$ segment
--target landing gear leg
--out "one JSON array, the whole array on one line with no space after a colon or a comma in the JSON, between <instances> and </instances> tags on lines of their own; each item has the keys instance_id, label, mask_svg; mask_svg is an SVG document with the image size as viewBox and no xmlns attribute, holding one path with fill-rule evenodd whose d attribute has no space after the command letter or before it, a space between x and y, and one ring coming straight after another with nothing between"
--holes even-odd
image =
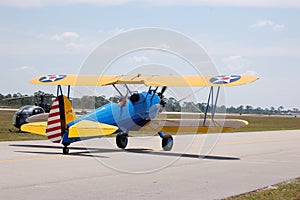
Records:
<instances>
[{"instance_id":1,"label":"landing gear leg","mask_svg":"<svg viewBox=\"0 0 300 200\"><path fill-rule=\"evenodd\" d=\"M126 133L119 133L116 137L116 143L119 148L125 149L127 145L128 141L128 134Z\"/></svg>"},{"instance_id":2,"label":"landing gear leg","mask_svg":"<svg viewBox=\"0 0 300 200\"><path fill-rule=\"evenodd\" d=\"M162 132L158 132L158 134L162 139L162 149L165 151L170 151L172 149L173 145L173 137L170 135L164 135L164 133Z\"/></svg>"},{"instance_id":3,"label":"landing gear leg","mask_svg":"<svg viewBox=\"0 0 300 200\"><path fill-rule=\"evenodd\" d=\"M71 144L64 144L63 150L63 154L69 154L69 148L67 147Z\"/></svg>"}]
</instances>

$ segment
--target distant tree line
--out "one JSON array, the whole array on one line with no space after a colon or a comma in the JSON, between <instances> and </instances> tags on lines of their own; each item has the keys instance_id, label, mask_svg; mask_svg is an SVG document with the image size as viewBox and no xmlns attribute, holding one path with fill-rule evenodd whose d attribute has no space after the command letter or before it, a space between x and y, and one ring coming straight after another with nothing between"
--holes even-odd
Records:
<instances>
[{"instance_id":1,"label":"distant tree line","mask_svg":"<svg viewBox=\"0 0 300 200\"><path fill-rule=\"evenodd\" d=\"M18 107L26 105L35 105L39 106L47 104L52 104L52 100L54 97L54 95L53 94L45 93L41 91L37 91L32 95L28 95L26 94L24 95L20 93L10 94L5 95L1 94L0 95L0 106L5 107Z\"/></svg>"},{"instance_id":2,"label":"distant tree line","mask_svg":"<svg viewBox=\"0 0 300 200\"><path fill-rule=\"evenodd\" d=\"M10 94L4 95L0 94L0 106L9 106L11 107L27 105L38 105L42 102L52 104L52 100L55 96L52 94L45 93L41 91L37 91L32 95L23 95L19 93L14 94ZM221 105L216 108L216 112L221 113L249 114L257 114L276 115L283 114L287 115L300 114L300 110L298 108L286 109L282 106L276 108L272 106L268 108L254 107L250 105L245 106L241 105L237 107L232 106L228 107ZM121 98L120 96L109 97L103 96L83 96L80 98L73 98L71 99L73 107L79 109L94 109L106 104L110 102L119 102ZM180 102L172 97L167 98L163 98L166 103L165 110L169 112L205 112L207 105L206 103ZM208 111L211 112L211 106L208 106Z\"/></svg>"}]
</instances>

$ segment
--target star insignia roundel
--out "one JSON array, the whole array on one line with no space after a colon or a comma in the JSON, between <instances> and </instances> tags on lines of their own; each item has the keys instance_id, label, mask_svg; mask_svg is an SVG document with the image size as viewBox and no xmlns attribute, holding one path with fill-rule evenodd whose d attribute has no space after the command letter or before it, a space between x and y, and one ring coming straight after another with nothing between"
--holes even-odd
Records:
<instances>
[{"instance_id":1,"label":"star insignia roundel","mask_svg":"<svg viewBox=\"0 0 300 200\"><path fill-rule=\"evenodd\" d=\"M237 81L242 77L238 75L223 75L221 76L212 77L210 80L211 83L216 84L227 84Z\"/></svg>"},{"instance_id":2,"label":"star insignia roundel","mask_svg":"<svg viewBox=\"0 0 300 200\"><path fill-rule=\"evenodd\" d=\"M66 77L66 75L46 75L48 76L44 76L39 79L40 82L45 82L45 83L58 81Z\"/></svg>"}]
</instances>

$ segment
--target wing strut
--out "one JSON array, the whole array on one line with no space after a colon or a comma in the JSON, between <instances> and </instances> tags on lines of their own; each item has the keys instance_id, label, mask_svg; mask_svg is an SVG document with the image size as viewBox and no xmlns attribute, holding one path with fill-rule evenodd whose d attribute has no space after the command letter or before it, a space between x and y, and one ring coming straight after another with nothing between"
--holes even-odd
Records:
<instances>
[{"instance_id":1,"label":"wing strut","mask_svg":"<svg viewBox=\"0 0 300 200\"><path fill-rule=\"evenodd\" d=\"M116 89L115 90L121 95L119 96L124 97L122 93L120 91L115 85L114 83L112 86Z\"/></svg>"},{"instance_id":2,"label":"wing strut","mask_svg":"<svg viewBox=\"0 0 300 200\"><path fill-rule=\"evenodd\" d=\"M217 106L218 98L219 98L220 86L217 87L217 91L215 99L214 98L214 88L215 87L211 86L209 94L207 103L204 117L203 124L204 125L205 125L207 117L208 111L209 111L210 103L211 101L211 119L214 119L215 114Z\"/></svg>"},{"instance_id":3,"label":"wing strut","mask_svg":"<svg viewBox=\"0 0 300 200\"><path fill-rule=\"evenodd\" d=\"M132 93L127 84L124 84L124 86L127 90L128 92L129 90L129 94L132 95Z\"/></svg>"},{"instance_id":4,"label":"wing strut","mask_svg":"<svg viewBox=\"0 0 300 200\"><path fill-rule=\"evenodd\" d=\"M68 93L67 98L70 99L70 85L68 85L68 90L67 95Z\"/></svg>"},{"instance_id":5,"label":"wing strut","mask_svg":"<svg viewBox=\"0 0 300 200\"><path fill-rule=\"evenodd\" d=\"M151 91L151 86L150 86L146 95L144 102L148 99L147 98ZM152 102L151 101L151 103L152 103Z\"/></svg>"},{"instance_id":6,"label":"wing strut","mask_svg":"<svg viewBox=\"0 0 300 200\"><path fill-rule=\"evenodd\" d=\"M217 92L216 96L215 101L212 112L212 119L214 119L214 116L216 111L218 99L219 98L220 86L217 87Z\"/></svg>"},{"instance_id":7,"label":"wing strut","mask_svg":"<svg viewBox=\"0 0 300 200\"><path fill-rule=\"evenodd\" d=\"M61 85L57 85L57 95L55 96L63 95L62 89Z\"/></svg>"},{"instance_id":8,"label":"wing strut","mask_svg":"<svg viewBox=\"0 0 300 200\"><path fill-rule=\"evenodd\" d=\"M57 85L57 96L63 95L62 85L61 87L61 85ZM67 98L70 99L70 88L71 90L70 85L68 85L67 90Z\"/></svg>"}]
</instances>

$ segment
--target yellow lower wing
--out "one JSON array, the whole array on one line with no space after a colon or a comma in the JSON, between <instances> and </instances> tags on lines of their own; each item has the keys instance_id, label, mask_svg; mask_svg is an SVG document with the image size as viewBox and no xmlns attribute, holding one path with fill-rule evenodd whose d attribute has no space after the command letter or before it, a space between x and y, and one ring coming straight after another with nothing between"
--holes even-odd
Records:
<instances>
[{"instance_id":1,"label":"yellow lower wing","mask_svg":"<svg viewBox=\"0 0 300 200\"><path fill-rule=\"evenodd\" d=\"M248 122L244 120L234 119L224 119L226 120L218 119L215 120L207 119L204 125L204 119L198 119L200 120L194 119L155 119L153 120L152 120L139 130L139 131L144 132L156 132L160 131L165 132L172 132L170 133L179 132L203 133L212 132L219 132L231 130L240 128L244 127L248 125Z\"/></svg>"},{"instance_id":2,"label":"yellow lower wing","mask_svg":"<svg viewBox=\"0 0 300 200\"><path fill-rule=\"evenodd\" d=\"M31 123L25 124L21 126L21 131L32 133L40 135L46 136L46 132L47 122L33 122Z\"/></svg>"},{"instance_id":3,"label":"yellow lower wing","mask_svg":"<svg viewBox=\"0 0 300 200\"><path fill-rule=\"evenodd\" d=\"M92 121L84 120L77 123L69 128L68 137L71 138L85 137L102 136L109 135L113 133L117 130L118 130L118 127L106 124L96 122ZM21 128L22 131L40 135L46 136L46 132L47 122L32 122L34 123L30 123L22 125Z\"/></svg>"},{"instance_id":4,"label":"yellow lower wing","mask_svg":"<svg viewBox=\"0 0 300 200\"><path fill-rule=\"evenodd\" d=\"M68 136L69 138L86 137L103 136L113 134L117 129L118 131L118 127L93 121L83 120L79 122L70 127L69 130Z\"/></svg>"}]
</instances>

